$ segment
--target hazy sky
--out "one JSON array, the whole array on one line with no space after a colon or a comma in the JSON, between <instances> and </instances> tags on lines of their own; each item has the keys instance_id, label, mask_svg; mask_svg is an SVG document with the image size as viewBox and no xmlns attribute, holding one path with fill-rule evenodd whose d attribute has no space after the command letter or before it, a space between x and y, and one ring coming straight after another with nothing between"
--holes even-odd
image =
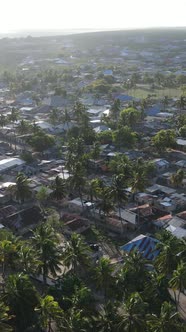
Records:
<instances>
[{"instance_id":1,"label":"hazy sky","mask_svg":"<svg viewBox=\"0 0 186 332\"><path fill-rule=\"evenodd\" d=\"M166 26L186 26L186 0L91 0L5 0L0 0L0 11L1 15L0 24L0 33L5 33L20 30L35 30L66 29L85 28L94 29L109 28L107 29L120 28L151 27Z\"/></svg>"}]
</instances>

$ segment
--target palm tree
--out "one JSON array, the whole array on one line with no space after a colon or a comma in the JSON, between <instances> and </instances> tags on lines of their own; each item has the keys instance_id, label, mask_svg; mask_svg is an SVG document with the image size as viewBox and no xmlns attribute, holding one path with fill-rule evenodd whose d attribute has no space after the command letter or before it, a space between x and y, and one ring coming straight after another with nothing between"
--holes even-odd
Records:
<instances>
[{"instance_id":1,"label":"palm tree","mask_svg":"<svg viewBox=\"0 0 186 332\"><path fill-rule=\"evenodd\" d=\"M147 303L144 302L139 293L133 293L127 300L119 309L119 323L117 324L118 332L120 331L133 332L138 332L145 331L147 330L147 326L145 317L146 315Z\"/></svg>"},{"instance_id":2,"label":"palm tree","mask_svg":"<svg viewBox=\"0 0 186 332\"><path fill-rule=\"evenodd\" d=\"M70 269L75 273L77 273L79 269L80 268L84 267L88 267L89 263L89 254L90 250L89 248L84 242L81 236L82 235L76 234L78 233L73 233L70 239L67 243L65 247L65 249L63 253L63 262L65 266L69 269Z\"/></svg>"},{"instance_id":3,"label":"palm tree","mask_svg":"<svg viewBox=\"0 0 186 332\"><path fill-rule=\"evenodd\" d=\"M148 272L145 266L146 262L144 258L142 256L138 251L133 250L132 252L124 256L124 263L122 267L119 271L116 276L116 283L118 291L117 290L117 295L120 299L127 298L131 293L136 292L140 292L144 290L145 282L147 278L148 280Z\"/></svg>"},{"instance_id":4,"label":"palm tree","mask_svg":"<svg viewBox=\"0 0 186 332\"><path fill-rule=\"evenodd\" d=\"M47 332L53 332L54 330L52 327L54 323L56 323L62 319L62 316L63 312L58 303L59 302L56 302L52 296L48 295L44 296L46 297L40 299L40 303L39 304L35 309L36 312L39 313L40 324L43 329Z\"/></svg>"},{"instance_id":5,"label":"palm tree","mask_svg":"<svg viewBox=\"0 0 186 332\"><path fill-rule=\"evenodd\" d=\"M96 288L103 291L105 302L106 300L108 295L111 290L111 289L114 279L113 275L112 277L113 269L113 268L109 259L107 258L101 257L98 263L98 264L94 270L93 278L96 283Z\"/></svg>"},{"instance_id":6,"label":"palm tree","mask_svg":"<svg viewBox=\"0 0 186 332\"><path fill-rule=\"evenodd\" d=\"M155 261L155 266L159 272L165 274L166 276L170 276L175 269L176 269L178 261L178 256L180 249L180 241L167 231L165 231L160 234L159 238L160 242L157 244L156 248L160 250L160 252Z\"/></svg>"},{"instance_id":7,"label":"palm tree","mask_svg":"<svg viewBox=\"0 0 186 332\"><path fill-rule=\"evenodd\" d=\"M149 306L149 311L150 313L159 314L161 306L162 303L170 300L170 294L168 288L168 281L166 275L165 275L154 270L155 271L148 272L147 278L144 281L142 295L145 302L148 302Z\"/></svg>"},{"instance_id":8,"label":"palm tree","mask_svg":"<svg viewBox=\"0 0 186 332\"><path fill-rule=\"evenodd\" d=\"M9 186L9 188L8 188L15 198L22 203L24 203L25 199L29 199L31 197L32 193L32 192L29 186L29 181L26 176L22 173L18 173L17 177L16 178L16 184L14 185Z\"/></svg>"},{"instance_id":9,"label":"palm tree","mask_svg":"<svg viewBox=\"0 0 186 332\"><path fill-rule=\"evenodd\" d=\"M9 325L6 323L12 318L9 315L9 307L5 305L1 300L0 303L0 330L4 332L9 332L13 331L13 328Z\"/></svg>"},{"instance_id":10,"label":"palm tree","mask_svg":"<svg viewBox=\"0 0 186 332\"><path fill-rule=\"evenodd\" d=\"M91 180L89 184L90 186L90 193L91 201L93 201L93 198L97 199L101 192L101 191L104 187L104 185L103 180L102 180L99 178L95 178Z\"/></svg>"},{"instance_id":11,"label":"palm tree","mask_svg":"<svg viewBox=\"0 0 186 332\"><path fill-rule=\"evenodd\" d=\"M58 200L59 200L65 197L66 189L66 181L63 179L62 179L58 176L57 175L52 185L52 189L54 190L53 192L53 196Z\"/></svg>"},{"instance_id":12,"label":"palm tree","mask_svg":"<svg viewBox=\"0 0 186 332\"><path fill-rule=\"evenodd\" d=\"M73 173L69 178L69 183L71 188L76 192L78 192L78 194L81 200L82 205L82 209L84 207L83 203L83 199L82 194L86 181L85 180L85 170L81 162L77 162L74 168Z\"/></svg>"},{"instance_id":13,"label":"palm tree","mask_svg":"<svg viewBox=\"0 0 186 332\"><path fill-rule=\"evenodd\" d=\"M20 135L28 134L28 133L30 130L30 126L29 122L22 119L17 127L17 130Z\"/></svg>"},{"instance_id":14,"label":"palm tree","mask_svg":"<svg viewBox=\"0 0 186 332\"><path fill-rule=\"evenodd\" d=\"M39 300L38 294L35 288L31 282L28 276L22 273L18 274L10 275L9 276L6 281L5 295L5 299L10 309L10 313L15 316L14 321L15 321L16 331L23 331L27 328L35 323L37 319L34 309L38 304Z\"/></svg>"},{"instance_id":15,"label":"palm tree","mask_svg":"<svg viewBox=\"0 0 186 332\"><path fill-rule=\"evenodd\" d=\"M179 305L180 293L185 291L186 286L186 263L180 262L178 265L176 270L174 270L171 280L169 281L169 285L174 291L175 293L177 289L178 291L178 296L176 301L176 296L175 298L176 304L178 301L178 305Z\"/></svg>"},{"instance_id":16,"label":"palm tree","mask_svg":"<svg viewBox=\"0 0 186 332\"><path fill-rule=\"evenodd\" d=\"M2 114L0 116L0 127L4 128L2 127L6 126L7 122L8 124L7 117Z\"/></svg>"},{"instance_id":17,"label":"palm tree","mask_svg":"<svg viewBox=\"0 0 186 332\"><path fill-rule=\"evenodd\" d=\"M180 187L178 186L182 185L183 179L184 179L184 175L185 175L183 170L181 169L180 168L177 172L171 175L171 183L176 187Z\"/></svg>"},{"instance_id":18,"label":"palm tree","mask_svg":"<svg viewBox=\"0 0 186 332\"><path fill-rule=\"evenodd\" d=\"M38 258L43 263L39 265L38 273L41 273L43 277L43 282L45 287L47 283L47 277L50 272L54 277L57 276L57 272L61 271L60 267L61 261L61 255L58 247L59 243L59 240L57 235L54 230L50 225L42 223L42 224L38 226L36 230L33 232L32 243L38 254Z\"/></svg>"},{"instance_id":19,"label":"palm tree","mask_svg":"<svg viewBox=\"0 0 186 332\"><path fill-rule=\"evenodd\" d=\"M38 258L37 256L37 252L30 246L23 242L23 243L20 247L18 253L17 264L20 271L22 271L27 274L35 274L38 269L38 267L41 263Z\"/></svg>"},{"instance_id":20,"label":"palm tree","mask_svg":"<svg viewBox=\"0 0 186 332\"><path fill-rule=\"evenodd\" d=\"M147 315L146 320L147 318L147 323L149 330L149 331L156 332L177 332L184 331L183 328L184 328L183 324L180 323L178 315L178 312L176 312L174 306L167 302L163 302L162 306L161 307L161 311L159 316L153 315Z\"/></svg>"},{"instance_id":21,"label":"palm tree","mask_svg":"<svg viewBox=\"0 0 186 332\"><path fill-rule=\"evenodd\" d=\"M12 263L13 257L15 258L15 254L17 253L17 249L15 244L11 241L6 239L2 240L4 241L0 241L0 261L2 265L2 276L4 280L5 278L5 270L7 265Z\"/></svg>"},{"instance_id":22,"label":"palm tree","mask_svg":"<svg viewBox=\"0 0 186 332\"><path fill-rule=\"evenodd\" d=\"M19 114L17 110L13 107L11 111L11 114L9 115L9 119L13 124L14 137L15 151L16 149L16 137L15 130L14 126L16 121L18 120L19 116Z\"/></svg>"},{"instance_id":23,"label":"palm tree","mask_svg":"<svg viewBox=\"0 0 186 332\"><path fill-rule=\"evenodd\" d=\"M111 192L110 187L103 187L99 193L99 197L100 201L98 202L97 206L99 210L100 215L102 210L104 217L106 217L109 213L110 212L114 209L114 205L111 196Z\"/></svg>"},{"instance_id":24,"label":"palm tree","mask_svg":"<svg viewBox=\"0 0 186 332\"><path fill-rule=\"evenodd\" d=\"M95 326L94 330L97 331L104 332L108 332L117 331L116 327L118 318L117 305L118 304L109 301L103 306L101 306L101 307L95 318Z\"/></svg>"},{"instance_id":25,"label":"palm tree","mask_svg":"<svg viewBox=\"0 0 186 332\"><path fill-rule=\"evenodd\" d=\"M111 192L111 196L113 199L114 203L117 203L118 207L119 215L121 221L121 205L122 203L127 201L127 196L124 191L124 177L121 173L120 175L114 175L112 178Z\"/></svg>"},{"instance_id":26,"label":"palm tree","mask_svg":"<svg viewBox=\"0 0 186 332\"><path fill-rule=\"evenodd\" d=\"M163 101L162 99L162 103L164 107L164 111L165 111L167 106L168 106L169 100L168 101L168 96L164 96Z\"/></svg>"}]
</instances>

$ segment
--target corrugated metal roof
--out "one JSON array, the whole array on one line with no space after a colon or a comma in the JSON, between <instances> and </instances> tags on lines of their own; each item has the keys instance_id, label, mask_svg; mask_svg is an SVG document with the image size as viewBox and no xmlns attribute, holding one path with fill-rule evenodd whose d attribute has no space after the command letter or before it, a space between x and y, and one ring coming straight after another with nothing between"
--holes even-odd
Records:
<instances>
[{"instance_id":1,"label":"corrugated metal roof","mask_svg":"<svg viewBox=\"0 0 186 332\"><path fill-rule=\"evenodd\" d=\"M155 259L158 255L159 254L159 250L156 249L156 246L159 241L153 238L140 234L142 235L140 235L129 242L125 245L119 248L122 250L127 252L131 252L133 250L137 249L142 255L145 259L151 260Z\"/></svg>"},{"instance_id":2,"label":"corrugated metal roof","mask_svg":"<svg viewBox=\"0 0 186 332\"><path fill-rule=\"evenodd\" d=\"M14 167L19 166L25 164L25 161L22 160L18 158L9 158L1 160L0 161L0 172L5 170L7 169L16 166Z\"/></svg>"}]
</instances>

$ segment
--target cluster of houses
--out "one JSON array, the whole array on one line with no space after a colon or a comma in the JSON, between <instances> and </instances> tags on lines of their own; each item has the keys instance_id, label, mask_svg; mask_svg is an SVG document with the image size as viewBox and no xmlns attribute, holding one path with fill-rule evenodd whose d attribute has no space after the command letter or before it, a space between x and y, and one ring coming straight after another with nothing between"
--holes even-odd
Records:
<instances>
[{"instance_id":1,"label":"cluster of houses","mask_svg":"<svg viewBox=\"0 0 186 332\"><path fill-rule=\"evenodd\" d=\"M46 133L54 136L56 140L65 136L67 131L77 124L73 118L56 123L52 123L50 115L53 110L57 110L65 114L66 109L71 117L74 103L73 95L79 93L79 101L86 106L91 126L97 134L111 129L101 120L108 116L114 100L120 100L121 108L126 108L133 102L140 110L140 100L128 94L122 86L124 80L122 71L116 70L118 66L126 64L126 71L125 80L131 79L132 74L136 71L140 73L154 73L166 67L169 72L176 64L185 76L180 64L184 65L183 50L179 43L175 44L173 50L168 41L161 44L161 49L155 52L152 46L147 46L147 40L143 38L137 41L142 47L140 53L128 47L110 46L108 56L103 57L103 46L96 47L92 54L87 50L77 50L70 38L64 42L65 56L61 57L40 60L31 55L27 55L18 66L18 72L28 72L28 80L31 71L38 75L40 68L51 63L63 73L63 69L72 68L73 76L70 81L60 82L61 86L65 87L66 95L57 95L49 83L39 81L29 90L13 93L7 83L0 82L0 115L9 116L13 107L18 110L20 117L15 123L2 124L0 130L0 228L7 227L20 234L24 234L37 225L41 218L40 208L35 204L35 197L42 186L48 187L49 194L53 193L50 185L57 175L64 179L68 179L69 173L65 168L65 161L56 156L52 149L47 153L40 154L30 165L21 158L22 151L33 151L25 140L26 135L14 135L21 119L34 123ZM124 149L119 153L123 153L131 160L135 160L140 157L151 159L155 169L154 177L149 185L145 188L144 192L133 193L131 188L124 188L128 198L128 203L122 206L120 211L116 208L106 219L104 225L111 236L129 237L131 241L121 249L128 251L135 245L140 248L147 247L152 249L146 253L145 257L150 259L158 253L153 253L153 238L143 235L133 238L136 233L153 233L161 229L166 229L179 238L186 237L186 175L177 189L172 185L171 177L177 170L181 169L186 173L186 139L178 135L176 139L177 149L169 151L164 158L154 158L149 150L151 138L161 129L168 129L179 111L178 98L169 98L167 106L163 105L163 100L152 99L150 105L145 110L145 117L138 129L144 149ZM59 214L64 223L64 231L67 236L73 232L86 233L97 220L98 226L103 227L103 221L95 203L86 198L74 197L69 197L62 202L56 203ZM108 141L100 146L100 156L98 160L89 160L92 176L103 177L109 182L107 163L118 153L117 148ZM20 205L11 194L10 187L14 186L18 172L23 172L29 179L29 185L32 190L32 196L27 204ZM115 91L110 93L100 92L91 92L86 89L91 83L101 78L113 78ZM78 69L74 67L80 57L86 60L79 65ZM56 40L51 42L59 46L61 41ZM111 69L109 65L111 60L115 69ZM146 52L142 49L146 44ZM181 113L186 114L183 108ZM35 93L38 98L33 98ZM179 58L174 54L179 54Z\"/></svg>"}]
</instances>

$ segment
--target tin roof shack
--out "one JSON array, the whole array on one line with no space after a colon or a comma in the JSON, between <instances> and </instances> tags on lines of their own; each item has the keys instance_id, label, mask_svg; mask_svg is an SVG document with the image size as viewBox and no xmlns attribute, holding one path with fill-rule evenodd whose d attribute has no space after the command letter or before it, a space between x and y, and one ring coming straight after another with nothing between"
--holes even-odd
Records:
<instances>
[{"instance_id":1,"label":"tin roof shack","mask_svg":"<svg viewBox=\"0 0 186 332\"><path fill-rule=\"evenodd\" d=\"M88 219L83 218L79 217L76 217L71 220L66 222L65 221L64 228L65 226L65 230L64 230L66 234L71 234L75 232L81 234L88 230L90 227L90 223Z\"/></svg>"},{"instance_id":2,"label":"tin roof shack","mask_svg":"<svg viewBox=\"0 0 186 332\"><path fill-rule=\"evenodd\" d=\"M178 227L172 226L171 225L167 227L166 230L170 232L176 237L179 239L184 238L186 238L186 229L180 228L182 227Z\"/></svg>"},{"instance_id":3,"label":"tin roof shack","mask_svg":"<svg viewBox=\"0 0 186 332\"><path fill-rule=\"evenodd\" d=\"M182 169L186 170L186 160L180 160L176 162L175 165L177 169L184 168Z\"/></svg>"},{"instance_id":4,"label":"tin roof shack","mask_svg":"<svg viewBox=\"0 0 186 332\"><path fill-rule=\"evenodd\" d=\"M145 205L141 205L130 209L130 211L134 212L138 217L138 222L139 224L143 224L147 222L152 220L153 213L151 205L147 204L143 204Z\"/></svg>"},{"instance_id":5,"label":"tin roof shack","mask_svg":"<svg viewBox=\"0 0 186 332\"><path fill-rule=\"evenodd\" d=\"M106 221L106 226L109 231L110 229L110 231L118 234L121 235L127 230L128 226L128 222L121 220L119 220L119 218L112 216L114 217L108 217Z\"/></svg>"},{"instance_id":6,"label":"tin roof shack","mask_svg":"<svg viewBox=\"0 0 186 332\"><path fill-rule=\"evenodd\" d=\"M147 204L152 204L157 197L156 195L153 195L145 193L139 193L135 195L135 200L139 205L142 204L140 205Z\"/></svg>"},{"instance_id":7,"label":"tin roof shack","mask_svg":"<svg viewBox=\"0 0 186 332\"><path fill-rule=\"evenodd\" d=\"M116 217L119 218L120 218L121 215L121 221L124 222L124 227L126 227L133 230L134 228L135 230L138 224L138 215L135 213L129 210L120 209L120 211L117 211L115 214ZM125 224L126 223L128 224Z\"/></svg>"},{"instance_id":8,"label":"tin roof shack","mask_svg":"<svg viewBox=\"0 0 186 332\"><path fill-rule=\"evenodd\" d=\"M10 229L14 232L19 234L22 235L29 233L30 229L34 229L40 221L42 218L40 207L34 206L33 207L19 211L17 211L14 213L7 216L2 223L6 227Z\"/></svg>"},{"instance_id":9,"label":"tin roof shack","mask_svg":"<svg viewBox=\"0 0 186 332\"><path fill-rule=\"evenodd\" d=\"M1 160L0 161L0 174L6 173L6 172L11 170L13 169L17 170L15 169L19 166L25 165L26 162L21 159L17 158L9 158Z\"/></svg>"},{"instance_id":10,"label":"tin roof shack","mask_svg":"<svg viewBox=\"0 0 186 332\"><path fill-rule=\"evenodd\" d=\"M169 196L172 194L173 194L177 191L174 189L166 186L158 185L160 184L156 184L150 187L146 188L146 191L150 194L155 195L159 195L160 197Z\"/></svg>"},{"instance_id":11,"label":"tin roof shack","mask_svg":"<svg viewBox=\"0 0 186 332\"><path fill-rule=\"evenodd\" d=\"M186 139L181 138L177 138L176 142L179 149L185 152L186 152Z\"/></svg>"},{"instance_id":12,"label":"tin roof shack","mask_svg":"<svg viewBox=\"0 0 186 332\"><path fill-rule=\"evenodd\" d=\"M68 208L70 212L75 213L82 213L82 212L84 208L84 204L82 200L78 197L79 198L76 198L72 200L71 199L68 203Z\"/></svg>"},{"instance_id":13,"label":"tin roof shack","mask_svg":"<svg viewBox=\"0 0 186 332\"><path fill-rule=\"evenodd\" d=\"M157 239L141 234L120 248L121 250L126 252L129 253L133 251L133 250L137 250L144 258L150 260L154 260L159 254L159 250L155 248L159 242Z\"/></svg>"},{"instance_id":14,"label":"tin roof shack","mask_svg":"<svg viewBox=\"0 0 186 332\"><path fill-rule=\"evenodd\" d=\"M170 165L168 161L164 159L154 159L152 162L154 165L157 172L160 172L164 171L168 169Z\"/></svg>"}]
</instances>

